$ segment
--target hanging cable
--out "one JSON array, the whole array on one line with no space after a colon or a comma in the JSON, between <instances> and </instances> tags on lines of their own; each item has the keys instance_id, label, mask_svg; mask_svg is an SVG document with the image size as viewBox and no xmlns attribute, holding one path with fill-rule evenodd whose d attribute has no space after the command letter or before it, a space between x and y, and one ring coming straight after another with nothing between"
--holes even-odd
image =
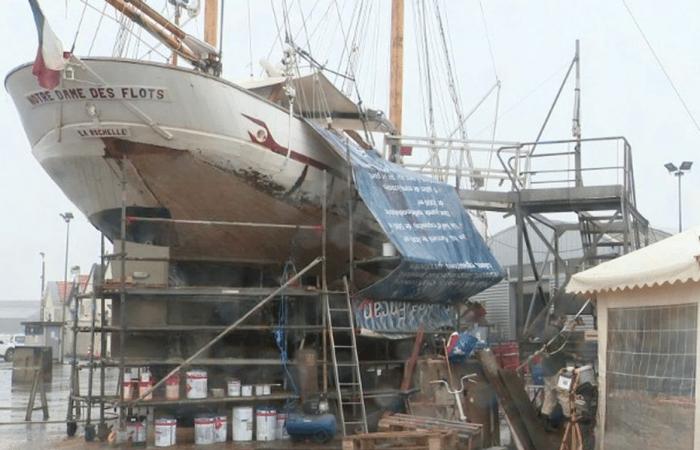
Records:
<instances>
[{"instance_id":1,"label":"hanging cable","mask_svg":"<svg viewBox=\"0 0 700 450\"><path fill-rule=\"evenodd\" d=\"M661 70L662 71L688 116L695 126L695 127L700 133L700 125L692 113L678 89L663 64L632 12L625 0L621 0L624 6L653 56Z\"/></svg>"}]
</instances>

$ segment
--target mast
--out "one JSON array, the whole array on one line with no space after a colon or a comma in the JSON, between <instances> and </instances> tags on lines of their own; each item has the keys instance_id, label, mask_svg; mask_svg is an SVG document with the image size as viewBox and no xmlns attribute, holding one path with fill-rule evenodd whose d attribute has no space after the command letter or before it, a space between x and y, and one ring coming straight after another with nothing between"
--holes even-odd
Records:
<instances>
[{"instance_id":1,"label":"mast","mask_svg":"<svg viewBox=\"0 0 700 450\"><path fill-rule=\"evenodd\" d=\"M576 140L575 151L575 183L577 187L583 185L581 170L581 115L580 96L581 92L580 75L580 46L578 38L575 44L575 55L574 59L575 65L575 86L574 109L572 132L573 136Z\"/></svg>"},{"instance_id":2,"label":"mast","mask_svg":"<svg viewBox=\"0 0 700 450\"><path fill-rule=\"evenodd\" d=\"M390 106L389 119L395 127L394 134L400 135L402 131L403 66L404 36L404 0L392 0L391 19L391 42L390 65ZM398 149L393 149L393 157L397 157Z\"/></svg>"},{"instance_id":3,"label":"mast","mask_svg":"<svg viewBox=\"0 0 700 450\"><path fill-rule=\"evenodd\" d=\"M205 7L205 18L204 41L214 48L217 48L218 27L219 5L219 0L206 0Z\"/></svg>"}]
</instances>

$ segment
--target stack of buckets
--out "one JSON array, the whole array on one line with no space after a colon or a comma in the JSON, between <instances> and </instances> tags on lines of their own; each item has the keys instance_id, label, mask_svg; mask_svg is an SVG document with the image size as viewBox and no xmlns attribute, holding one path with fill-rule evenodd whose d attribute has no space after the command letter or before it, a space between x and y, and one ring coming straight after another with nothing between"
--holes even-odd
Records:
<instances>
[{"instance_id":1,"label":"stack of buckets","mask_svg":"<svg viewBox=\"0 0 700 450\"><path fill-rule=\"evenodd\" d=\"M254 408L250 406L241 406L232 408L232 441L237 442L247 442L252 441L255 433L255 441L268 441L289 439L286 429L287 414L283 412L277 412L274 407L264 406ZM195 418L194 423L195 445L204 445L223 442L227 442L227 415L202 415ZM176 434L177 420L171 417L162 417L155 420L155 447L168 447L176 444ZM134 424L134 429L146 426L140 422ZM140 441L145 443L145 431L143 435L143 441L140 434L137 432Z\"/></svg>"}]
</instances>

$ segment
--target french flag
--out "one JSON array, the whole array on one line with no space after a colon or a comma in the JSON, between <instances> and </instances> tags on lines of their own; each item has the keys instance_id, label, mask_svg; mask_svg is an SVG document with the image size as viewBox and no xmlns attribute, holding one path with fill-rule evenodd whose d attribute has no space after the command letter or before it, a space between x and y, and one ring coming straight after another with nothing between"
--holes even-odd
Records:
<instances>
[{"instance_id":1,"label":"french flag","mask_svg":"<svg viewBox=\"0 0 700 450\"><path fill-rule=\"evenodd\" d=\"M29 0L37 29L39 45L36 58L32 70L32 74L37 77L38 82L40 86L46 89L53 89L59 84L62 70L63 70L70 53L63 51L63 47L61 41L53 32L45 18L37 0Z\"/></svg>"}]
</instances>

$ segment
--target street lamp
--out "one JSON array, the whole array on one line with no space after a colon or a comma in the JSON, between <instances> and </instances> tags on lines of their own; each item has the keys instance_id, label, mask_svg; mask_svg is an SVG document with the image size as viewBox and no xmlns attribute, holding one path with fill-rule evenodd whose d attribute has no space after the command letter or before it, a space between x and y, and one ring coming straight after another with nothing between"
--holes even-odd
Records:
<instances>
[{"instance_id":1,"label":"street lamp","mask_svg":"<svg viewBox=\"0 0 700 450\"><path fill-rule=\"evenodd\" d=\"M70 232L70 222L75 216L70 212L60 213L60 216L66 224L66 239L65 248L64 269L63 292L59 292L59 296L63 296L62 313L62 320L60 354L60 362L63 363L64 359L64 349L66 333L65 329L66 327L66 304L68 291L67 287L68 267L69 238Z\"/></svg>"},{"instance_id":2,"label":"street lamp","mask_svg":"<svg viewBox=\"0 0 700 450\"><path fill-rule=\"evenodd\" d=\"M682 230L682 208L681 185L681 179L685 172L690 171L693 163L692 161L683 161L678 168L672 163L666 163L664 166L668 171L671 174L677 177L678 181L678 228L679 234Z\"/></svg>"},{"instance_id":3,"label":"street lamp","mask_svg":"<svg viewBox=\"0 0 700 450\"><path fill-rule=\"evenodd\" d=\"M41 281L40 304L40 321L46 320L44 319L45 309L45 298L44 294L45 286L45 252L39 252L41 259Z\"/></svg>"}]
</instances>

